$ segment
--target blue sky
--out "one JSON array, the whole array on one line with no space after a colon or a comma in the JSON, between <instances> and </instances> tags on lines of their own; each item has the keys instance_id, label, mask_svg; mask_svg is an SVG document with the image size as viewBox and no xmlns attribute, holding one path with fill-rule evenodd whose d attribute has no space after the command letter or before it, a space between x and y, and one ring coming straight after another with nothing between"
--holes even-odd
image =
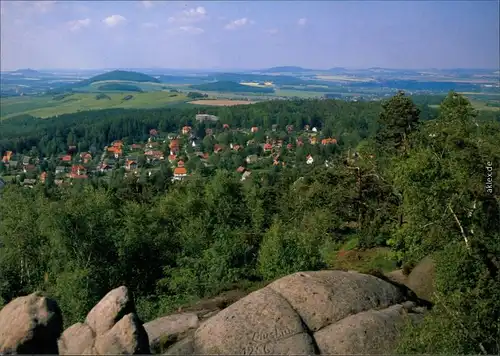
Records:
<instances>
[{"instance_id":1,"label":"blue sky","mask_svg":"<svg viewBox=\"0 0 500 356\"><path fill-rule=\"evenodd\" d=\"M260 68L285 65L294 65L312 68L329 68L339 66L351 68L384 67L389 68L498 68L500 60L499 51L499 1L319 1L253 1L249 2L173 1L15 1L1 0L1 70L23 68L141 68L150 67L173 68Z\"/></svg>"}]
</instances>

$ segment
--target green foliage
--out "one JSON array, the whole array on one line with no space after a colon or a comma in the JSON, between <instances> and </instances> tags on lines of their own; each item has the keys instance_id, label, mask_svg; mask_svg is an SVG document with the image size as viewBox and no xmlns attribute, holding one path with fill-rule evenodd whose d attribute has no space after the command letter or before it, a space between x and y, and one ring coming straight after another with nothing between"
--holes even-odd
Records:
<instances>
[{"instance_id":1,"label":"green foliage","mask_svg":"<svg viewBox=\"0 0 500 356\"><path fill-rule=\"evenodd\" d=\"M409 147L409 134L417 129L420 111L413 102L411 98L407 96L401 91L389 100L382 104L382 112L379 119L379 123L380 127L376 137L378 145L382 147L382 151L387 149L392 154L394 150L402 150L404 153Z\"/></svg>"},{"instance_id":2,"label":"green foliage","mask_svg":"<svg viewBox=\"0 0 500 356\"><path fill-rule=\"evenodd\" d=\"M425 317L424 322L417 326L407 326L404 335L397 353L405 354L410 353L483 354L495 354L499 353L500 335L499 328L500 306L500 291L498 287L498 257L500 253L499 235L483 236L492 255L486 256L476 249L468 250L463 243L451 243L436 255L436 286L437 290L436 305L431 313ZM494 261L497 269L490 267Z\"/></svg>"},{"instance_id":3,"label":"green foliage","mask_svg":"<svg viewBox=\"0 0 500 356\"><path fill-rule=\"evenodd\" d=\"M215 144L227 146L223 152L211 155L208 168L200 158L184 159L193 177L172 184L172 167L165 162L152 168L142 159L140 175L124 177L124 167L116 169L105 180L98 176L87 183L64 187L53 186L54 176L48 176L46 184L27 189L9 183L0 193L0 302L5 303L18 296L39 289L58 299L68 325L81 320L92 306L111 289L126 284L134 293L142 319L149 320L173 311L179 307L241 285L259 285L292 272L325 268L345 268L374 273L387 272L402 263L406 272L425 255L436 256L436 306L420 325L407 327L400 349L401 353L498 353L498 286L500 209L498 191L500 123L476 113L466 99L452 92L443 101L438 118L419 123L418 111L410 98L401 93L380 107L379 103L348 103L331 100L311 101L266 102L243 107L209 109L207 113L221 116L218 124L193 122L198 109L123 110L82 113L44 120L27 117L2 122L0 149L49 156L64 152L69 144L85 147L101 147L116 139L147 141L151 128L164 132L177 132L183 125L190 125L198 137L203 137L207 127L214 129L214 135L204 136L201 152L212 152ZM267 135L294 144L299 136L307 143L307 133L282 131L290 123L298 131L306 124L319 128L319 138L335 137L339 143L332 148L306 144L291 151L283 148L280 153L285 166L271 167L273 158L260 156L258 162L246 164L245 156L258 153ZM258 125L260 132L252 136L256 144L247 145L248 136L232 129L247 129ZM486 165L489 161L494 186L491 192L485 190ZM242 164L253 173L243 182L235 169ZM50 172L56 162L52 157L40 168ZM245 147L238 153L227 147L231 142ZM314 165L305 164L306 154L314 155ZM232 127L223 131L222 122Z\"/></svg>"},{"instance_id":4,"label":"green foliage","mask_svg":"<svg viewBox=\"0 0 500 356\"><path fill-rule=\"evenodd\" d=\"M191 99L196 99L205 98L209 96L207 95L202 93L196 92L188 92L187 97Z\"/></svg>"},{"instance_id":5,"label":"green foliage","mask_svg":"<svg viewBox=\"0 0 500 356\"><path fill-rule=\"evenodd\" d=\"M131 92L142 92L143 90L139 87L135 85L133 85L122 83L108 83L99 86L98 89L104 91L110 91Z\"/></svg>"}]
</instances>

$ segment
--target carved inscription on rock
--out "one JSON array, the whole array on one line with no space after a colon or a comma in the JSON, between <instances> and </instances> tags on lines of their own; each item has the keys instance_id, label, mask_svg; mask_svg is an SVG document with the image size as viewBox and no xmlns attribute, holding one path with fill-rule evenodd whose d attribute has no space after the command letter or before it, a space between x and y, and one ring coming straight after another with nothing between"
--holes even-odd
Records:
<instances>
[{"instance_id":1,"label":"carved inscription on rock","mask_svg":"<svg viewBox=\"0 0 500 356\"><path fill-rule=\"evenodd\" d=\"M251 344L245 347L243 354L247 355L266 354L272 354L274 349L274 345L272 343L285 338L294 334L293 330L285 326L286 327L275 326L273 330L266 332L254 332L251 340Z\"/></svg>"}]
</instances>

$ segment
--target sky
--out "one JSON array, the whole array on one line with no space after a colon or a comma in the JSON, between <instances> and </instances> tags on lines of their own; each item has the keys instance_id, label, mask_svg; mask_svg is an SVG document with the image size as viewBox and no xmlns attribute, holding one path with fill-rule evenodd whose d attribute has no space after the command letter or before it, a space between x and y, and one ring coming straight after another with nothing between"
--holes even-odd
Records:
<instances>
[{"instance_id":1,"label":"sky","mask_svg":"<svg viewBox=\"0 0 500 356\"><path fill-rule=\"evenodd\" d=\"M435 68L496 68L500 67L499 1L344 1L155 1L17 1L1 0L1 17L0 66L2 71L23 68L43 69L158 68L199 69L239 68L254 69L288 65L319 69L336 67L359 68L379 67L412 69Z\"/></svg>"}]
</instances>

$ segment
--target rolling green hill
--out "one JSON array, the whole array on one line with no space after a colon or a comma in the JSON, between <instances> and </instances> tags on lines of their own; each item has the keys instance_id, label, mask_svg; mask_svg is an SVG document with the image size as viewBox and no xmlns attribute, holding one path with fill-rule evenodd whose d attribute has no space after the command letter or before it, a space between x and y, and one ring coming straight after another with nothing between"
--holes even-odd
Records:
<instances>
[{"instance_id":1,"label":"rolling green hill","mask_svg":"<svg viewBox=\"0 0 500 356\"><path fill-rule=\"evenodd\" d=\"M105 81L122 81L143 82L153 82L157 83L161 82L157 79L148 75L142 73L136 72L117 70L105 73L104 73L90 78L78 83L85 83L84 85L90 84L94 82Z\"/></svg>"},{"instance_id":2,"label":"rolling green hill","mask_svg":"<svg viewBox=\"0 0 500 356\"><path fill-rule=\"evenodd\" d=\"M24 96L0 98L0 120L6 119L12 117L25 114L40 118L44 118L64 114L75 113L79 111L96 110L114 108L157 108L184 102L188 100L187 96L182 93L174 93L163 91L158 91L154 92L134 93L111 93L96 95L96 93L67 93L63 95L49 95L34 97Z\"/></svg>"},{"instance_id":3,"label":"rolling green hill","mask_svg":"<svg viewBox=\"0 0 500 356\"><path fill-rule=\"evenodd\" d=\"M54 90L50 93L58 93L71 91L76 90L90 86L94 83L101 82L115 82L150 83L161 83L158 79L142 73L129 71L115 70L113 71L97 75L87 79L74 83L63 86ZM121 90L119 89L106 89L109 90Z\"/></svg>"},{"instance_id":4,"label":"rolling green hill","mask_svg":"<svg viewBox=\"0 0 500 356\"><path fill-rule=\"evenodd\" d=\"M190 88L202 91L228 92L241 93L245 92L246 93L274 93L274 88L267 88L259 87L244 85L234 82L230 81L218 81L218 82L202 84L198 85L191 85Z\"/></svg>"}]
</instances>

